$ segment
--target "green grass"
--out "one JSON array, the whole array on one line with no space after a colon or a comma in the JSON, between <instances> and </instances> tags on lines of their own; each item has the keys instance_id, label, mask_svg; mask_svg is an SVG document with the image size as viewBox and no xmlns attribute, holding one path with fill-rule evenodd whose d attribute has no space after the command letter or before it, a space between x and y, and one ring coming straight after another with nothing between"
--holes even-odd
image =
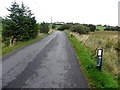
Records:
<instances>
[{"instance_id":1,"label":"green grass","mask_svg":"<svg viewBox=\"0 0 120 90\"><path fill-rule=\"evenodd\" d=\"M49 34L42 34L37 37L37 38L29 40L30 41L18 42L17 41L17 45L10 47L4 46L6 47L2 47L2 55L0 52L0 56L3 55L4 55L11 52L11 51L15 50L19 48L27 45L40 39L48 35Z\"/></svg>"},{"instance_id":2,"label":"green grass","mask_svg":"<svg viewBox=\"0 0 120 90\"><path fill-rule=\"evenodd\" d=\"M101 26L96 26L96 30L97 29L100 31L105 31L103 30L107 27Z\"/></svg>"},{"instance_id":3,"label":"green grass","mask_svg":"<svg viewBox=\"0 0 120 90\"><path fill-rule=\"evenodd\" d=\"M106 70L102 70L101 72L96 69L96 58L90 58L92 57L90 53L85 47L82 43L81 43L74 37L70 37L70 33L68 32L66 32L72 46L73 47L76 54L77 58L79 61L81 67L88 81L90 87L93 88L118 88L118 82L119 81L115 80L114 79Z\"/></svg>"}]
</instances>

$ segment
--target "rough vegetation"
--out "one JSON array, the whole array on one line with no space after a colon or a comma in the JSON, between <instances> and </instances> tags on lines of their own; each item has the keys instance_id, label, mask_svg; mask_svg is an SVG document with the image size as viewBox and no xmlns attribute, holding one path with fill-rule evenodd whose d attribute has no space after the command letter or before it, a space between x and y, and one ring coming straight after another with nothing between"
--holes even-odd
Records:
<instances>
[{"instance_id":1,"label":"rough vegetation","mask_svg":"<svg viewBox=\"0 0 120 90\"><path fill-rule=\"evenodd\" d=\"M94 25L90 24L86 24L72 23L65 23L67 24L59 25L58 30L63 30L61 31L65 30L69 30L68 29L72 31L73 32L77 32L81 34L86 34L90 31L95 31L96 27Z\"/></svg>"},{"instance_id":2,"label":"rough vegetation","mask_svg":"<svg viewBox=\"0 0 120 90\"><path fill-rule=\"evenodd\" d=\"M49 31L49 24L44 22L40 24L40 33L48 33Z\"/></svg>"},{"instance_id":3,"label":"rough vegetation","mask_svg":"<svg viewBox=\"0 0 120 90\"><path fill-rule=\"evenodd\" d=\"M58 30L62 30L69 29L72 27L72 24L62 24L64 25L60 25L58 28Z\"/></svg>"},{"instance_id":4,"label":"rough vegetation","mask_svg":"<svg viewBox=\"0 0 120 90\"><path fill-rule=\"evenodd\" d=\"M87 34L90 30L90 28L86 26L82 25L78 25L80 24L76 25L73 25L70 29L70 31L74 32L78 32L80 34Z\"/></svg>"},{"instance_id":5,"label":"rough vegetation","mask_svg":"<svg viewBox=\"0 0 120 90\"><path fill-rule=\"evenodd\" d=\"M87 78L88 81L91 88L118 88L118 79L117 79L117 75L114 74L118 74L118 70L116 70L117 69L117 66L116 65L119 64L117 63L117 59L115 54L116 54L116 52L112 54L115 55L115 56L113 56L111 55L112 53L109 53L109 52L107 53L104 49L104 55L103 56L104 56L104 58L103 58L103 67L102 67L102 71L99 71L96 69L96 60L98 59L96 57L97 55L96 54L97 52L96 51L98 46L101 46L101 45L105 47L106 44L104 44L105 42L102 42L103 41L99 42L100 39L101 37L100 34L96 33L93 35L93 33L92 34L89 34L90 36L87 35L81 35L77 33L72 33L74 35L71 37L70 32L67 32L68 37L71 43L71 45L72 45L76 54L76 55L79 61L80 65L84 73ZM108 58L110 59L112 57L113 58L114 57L116 59L108 60ZM112 69L110 68L111 67L111 64L113 66ZM114 35L116 36L116 33L114 33ZM107 58L105 57L105 55L107 55ZM96 37L99 37L96 39ZM91 35L93 35L93 37ZM94 37L94 35L96 36ZM114 67L114 70L113 70ZM107 33L109 33L107 32ZM112 63L110 64L110 63ZM111 35L111 34L110 34ZM112 35L113 35L113 34ZM88 38L89 38L89 39ZM88 39L88 40L87 39ZM86 40L87 40L87 41ZM99 45L100 44L100 45ZM109 54L108 53L109 53ZM106 60L105 60L106 59ZM109 69L109 70L108 70Z\"/></svg>"},{"instance_id":6,"label":"rough vegetation","mask_svg":"<svg viewBox=\"0 0 120 90\"><path fill-rule=\"evenodd\" d=\"M103 48L103 66L102 68L106 70L113 76L115 80L118 80L118 73L120 73L118 69L118 64L119 66L118 59L118 51L120 51L120 49L118 41L118 32L116 31L103 31L101 32L92 32L86 35L81 35L77 33L72 33L89 51L90 52L92 57L90 58L96 58L97 61L97 57L95 56L97 56L96 52L97 54L97 49L99 48Z\"/></svg>"},{"instance_id":7,"label":"rough vegetation","mask_svg":"<svg viewBox=\"0 0 120 90\"><path fill-rule=\"evenodd\" d=\"M120 35L119 33L120 29L117 25L116 27L111 26L103 25L105 26L99 25L98 24L95 28L94 25L86 24L80 25L82 24L76 24L79 26L74 25L67 31L71 32L67 34L76 53L78 59L80 63L82 68L88 79L90 86L94 88L94 87L101 88L116 88L120 87L118 82L120 82L119 77L120 79L119 75L120 71L119 70L119 66L120 62L119 62L118 58L120 55L120 44L119 40L120 40L118 35ZM99 48L103 48L103 59L102 72L100 72L96 71L95 67L97 62L97 49ZM90 28L89 29L89 30L84 28L83 31L80 29L85 26ZM83 33L87 31L85 30L88 30L87 33ZM82 33L80 32L82 31Z\"/></svg>"}]
</instances>

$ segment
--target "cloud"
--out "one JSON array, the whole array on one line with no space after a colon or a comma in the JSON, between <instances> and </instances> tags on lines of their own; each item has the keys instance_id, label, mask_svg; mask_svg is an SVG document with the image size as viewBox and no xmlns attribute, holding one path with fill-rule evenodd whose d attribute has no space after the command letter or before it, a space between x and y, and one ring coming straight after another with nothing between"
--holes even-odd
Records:
<instances>
[{"instance_id":1,"label":"cloud","mask_svg":"<svg viewBox=\"0 0 120 90\"><path fill-rule=\"evenodd\" d=\"M53 18L53 22L59 21L70 22L88 23L95 24L103 24L111 25L115 26L118 25L118 1L120 0L16 0L19 4L23 1L25 4L25 5L29 6L32 11L36 17L37 21L40 22L44 21L46 22L50 22L51 15ZM9 7L11 3L14 0L2 0L2 3L0 3L0 6L2 6L0 10L0 16L4 16L8 14L8 12L5 8L5 7Z\"/></svg>"}]
</instances>

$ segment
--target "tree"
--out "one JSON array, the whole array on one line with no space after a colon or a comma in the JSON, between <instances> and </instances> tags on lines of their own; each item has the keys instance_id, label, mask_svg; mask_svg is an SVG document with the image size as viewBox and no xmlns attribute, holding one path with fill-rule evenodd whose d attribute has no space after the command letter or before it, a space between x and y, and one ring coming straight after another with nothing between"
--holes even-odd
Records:
<instances>
[{"instance_id":1,"label":"tree","mask_svg":"<svg viewBox=\"0 0 120 90\"><path fill-rule=\"evenodd\" d=\"M91 32L94 32L96 30L96 26L92 24L82 24L85 26L89 27Z\"/></svg>"},{"instance_id":2,"label":"tree","mask_svg":"<svg viewBox=\"0 0 120 90\"><path fill-rule=\"evenodd\" d=\"M90 29L91 32L94 32L96 30L96 26L91 24L87 25Z\"/></svg>"},{"instance_id":3,"label":"tree","mask_svg":"<svg viewBox=\"0 0 120 90\"><path fill-rule=\"evenodd\" d=\"M50 29L49 28L49 24L44 22L40 24L40 33L48 33Z\"/></svg>"},{"instance_id":4,"label":"tree","mask_svg":"<svg viewBox=\"0 0 120 90\"><path fill-rule=\"evenodd\" d=\"M16 29L16 24L13 20L9 19L3 19L2 23L3 21L3 32L2 30L3 41L7 41L5 43L9 42L10 44L11 47L13 43L13 42L17 35L16 36L17 30L16 32L17 27Z\"/></svg>"},{"instance_id":5,"label":"tree","mask_svg":"<svg viewBox=\"0 0 120 90\"><path fill-rule=\"evenodd\" d=\"M7 8L7 9L10 13L5 19L4 21L3 19L3 33L4 41L6 37L7 38L9 39L10 47L13 43L13 41L23 41L28 40L32 38L35 38L38 34L38 29L37 24L35 18L31 12L32 11L28 8L30 7L25 6L22 2L21 7L15 2L13 2L11 6L12 7ZM9 33L8 35L4 35L8 33Z\"/></svg>"}]
</instances>

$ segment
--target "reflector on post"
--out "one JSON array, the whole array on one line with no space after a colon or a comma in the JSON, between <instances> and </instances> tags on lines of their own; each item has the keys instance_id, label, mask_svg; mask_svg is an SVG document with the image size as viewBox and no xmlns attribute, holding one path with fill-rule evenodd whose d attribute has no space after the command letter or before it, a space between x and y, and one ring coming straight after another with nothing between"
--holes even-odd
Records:
<instances>
[{"instance_id":1,"label":"reflector on post","mask_svg":"<svg viewBox=\"0 0 120 90\"><path fill-rule=\"evenodd\" d=\"M97 60L97 65L96 66L99 71L101 71L102 63L102 58L103 50L104 49L100 48L98 50L97 57L98 55Z\"/></svg>"}]
</instances>

